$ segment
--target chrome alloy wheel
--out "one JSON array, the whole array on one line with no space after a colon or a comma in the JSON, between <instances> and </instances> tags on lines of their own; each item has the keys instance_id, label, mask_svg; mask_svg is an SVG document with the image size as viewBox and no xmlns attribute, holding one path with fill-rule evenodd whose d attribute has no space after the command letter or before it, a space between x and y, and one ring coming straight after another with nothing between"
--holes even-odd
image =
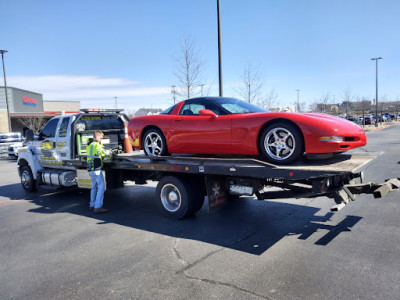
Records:
<instances>
[{"instance_id":1,"label":"chrome alloy wheel","mask_svg":"<svg viewBox=\"0 0 400 300\"><path fill-rule=\"evenodd\" d=\"M180 208L181 204L181 196L180 192L175 185L171 184L167 184L162 187L161 191L160 196L161 201L165 209L170 212L175 212Z\"/></svg>"},{"instance_id":2,"label":"chrome alloy wheel","mask_svg":"<svg viewBox=\"0 0 400 300\"><path fill-rule=\"evenodd\" d=\"M152 131L147 134L144 141L144 149L148 156L160 156L165 146L161 137L157 132Z\"/></svg>"},{"instance_id":3,"label":"chrome alloy wheel","mask_svg":"<svg viewBox=\"0 0 400 300\"><path fill-rule=\"evenodd\" d=\"M27 189L31 186L32 183L32 179L28 171L26 170L24 170L21 176L21 182L23 186Z\"/></svg>"},{"instance_id":4,"label":"chrome alloy wheel","mask_svg":"<svg viewBox=\"0 0 400 300\"><path fill-rule=\"evenodd\" d=\"M276 127L278 128L274 128L268 132L264 140L264 146L266 151L270 157L276 160L284 160L290 157L294 153L296 145L294 136L292 134L288 129L280 127Z\"/></svg>"}]
</instances>

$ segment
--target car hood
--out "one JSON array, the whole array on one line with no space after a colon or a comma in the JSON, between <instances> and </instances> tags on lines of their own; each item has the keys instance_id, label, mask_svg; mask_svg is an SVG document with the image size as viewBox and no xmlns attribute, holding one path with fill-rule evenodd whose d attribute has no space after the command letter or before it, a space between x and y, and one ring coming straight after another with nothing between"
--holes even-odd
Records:
<instances>
[{"instance_id":1,"label":"car hood","mask_svg":"<svg viewBox=\"0 0 400 300\"><path fill-rule=\"evenodd\" d=\"M288 119L292 121L298 125L304 132L308 132L311 125L315 131L323 133L330 133L332 134L339 133L343 135L349 135L357 133L364 133L363 129L358 125L352 122L342 118L326 114L320 113L277 113L269 112L269 117L273 114L272 118L281 118Z\"/></svg>"}]
</instances>

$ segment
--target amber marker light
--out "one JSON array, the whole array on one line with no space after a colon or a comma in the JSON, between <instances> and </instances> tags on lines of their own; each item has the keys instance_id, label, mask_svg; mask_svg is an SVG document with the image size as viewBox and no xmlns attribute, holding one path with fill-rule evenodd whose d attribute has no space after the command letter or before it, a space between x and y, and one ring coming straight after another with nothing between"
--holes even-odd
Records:
<instances>
[{"instance_id":1,"label":"amber marker light","mask_svg":"<svg viewBox=\"0 0 400 300\"><path fill-rule=\"evenodd\" d=\"M343 142L343 137L341 136L324 136L320 138L320 141L325 142Z\"/></svg>"}]
</instances>

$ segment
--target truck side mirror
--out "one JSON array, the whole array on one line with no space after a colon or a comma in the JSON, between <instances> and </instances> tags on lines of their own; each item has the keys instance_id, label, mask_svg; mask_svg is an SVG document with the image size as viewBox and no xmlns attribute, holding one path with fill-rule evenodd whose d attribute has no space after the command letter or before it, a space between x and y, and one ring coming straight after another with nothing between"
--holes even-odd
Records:
<instances>
[{"instance_id":1,"label":"truck side mirror","mask_svg":"<svg viewBox=\"0 0 400 300\"><path fill-rule=\"evenodd\" d=\"M33 141L34 139L34 135L33 130L29 130L31 129L27 130L26 129L25 136L26 134L26 139L29 141Z\"/></svg>"}]
</instances>

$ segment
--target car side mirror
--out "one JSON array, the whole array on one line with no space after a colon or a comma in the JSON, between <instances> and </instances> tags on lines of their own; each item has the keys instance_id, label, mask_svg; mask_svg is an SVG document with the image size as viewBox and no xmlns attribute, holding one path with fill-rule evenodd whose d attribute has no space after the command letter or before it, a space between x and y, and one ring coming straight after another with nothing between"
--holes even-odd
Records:
<instances>
[{"instance_id":1,"label":"car side mirror","mask_svg":"<svg viewBox=\"0 0 400 300\"><path fill-rule=\"evenodd\" d=\"M204 116L208 116L212 118L213 119L217 118L218 116L212 111L208 109L203 109L199 111L199 115Z\"/></svg>"}]
</instances>

